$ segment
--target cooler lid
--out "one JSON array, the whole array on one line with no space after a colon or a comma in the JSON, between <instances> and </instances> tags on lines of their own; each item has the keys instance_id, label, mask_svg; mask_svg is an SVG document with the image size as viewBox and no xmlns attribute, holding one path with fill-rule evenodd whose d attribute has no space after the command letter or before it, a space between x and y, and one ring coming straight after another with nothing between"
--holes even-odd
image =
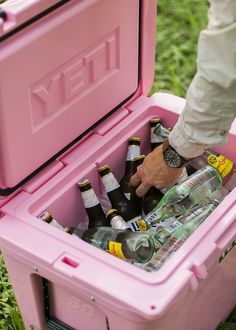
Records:
<instances>
[{"instance_id":1,"label":"cooler lid","mask_svg":"<svg viewBox=\"0 0 236 330\"><path fill-rule=\"evenodd\" d=\"M0 20L0 73L0 196L11 192L40 167L98 121L133 95L139 95L150 87L153 77L156 5L155 0L71 0L67 1L43 0L8 0L0 6L5 13Z\"/></svg>"}]
</instances>

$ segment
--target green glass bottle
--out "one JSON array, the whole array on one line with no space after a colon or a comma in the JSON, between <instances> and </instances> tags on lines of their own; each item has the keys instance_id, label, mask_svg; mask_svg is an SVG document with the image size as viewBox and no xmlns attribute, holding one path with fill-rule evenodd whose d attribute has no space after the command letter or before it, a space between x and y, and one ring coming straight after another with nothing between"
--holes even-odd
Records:
<instances>
[{"instance_id":1,"label":"green glass bottle","mask_svg":"<svg viewBox=\"0 0 236 330\"><path fill-rule=\"evenodd\" d=\"M197 214L190 220L185 220L183 225L178 228L166 239L164 241L162 248L157 251L157 252L145 267L146 270L151 271L158 270L170 256L180 248L186 240L197 228L218 205L215 201L202 208L201 212L197 212Z\"/></svg>"},{"instance_id":2,"label":"green glass bottle","mask_svg":"<svg viewBox=\"0 0 236 330\"><path fill-rule=\"evenodd\" d=\"M212 167L207 165L190 176L187 180L180 184L172 187L171 189L166 192L164 196L161 200L151 212L144 218L147 228L149 228L154 225L160 222L169 217L176 216L183 214L197 204L202 200L210 196L210 194L220 188L222 184L222 179L219 173L216 169Z\"/></svg>"}]
</instances>

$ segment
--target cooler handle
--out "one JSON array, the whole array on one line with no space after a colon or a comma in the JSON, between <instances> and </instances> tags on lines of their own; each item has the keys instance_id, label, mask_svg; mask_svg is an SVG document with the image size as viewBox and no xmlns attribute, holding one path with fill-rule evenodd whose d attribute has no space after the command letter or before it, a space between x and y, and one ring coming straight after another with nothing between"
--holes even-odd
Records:
<instances>
[{"instance_id":1,"label":"cooler handle","mask_svg":"<svg viewBox=\"0 0 236 330\"><path fill-rule=\"evenodd\" d=\"M53 330L76 330L63 322L51 317L50 308L49 294L48 285L48 280L44 278L42 278L43 289L44 303L44 313L47 324L48 329Z\"/></svg>"}]
</instances>

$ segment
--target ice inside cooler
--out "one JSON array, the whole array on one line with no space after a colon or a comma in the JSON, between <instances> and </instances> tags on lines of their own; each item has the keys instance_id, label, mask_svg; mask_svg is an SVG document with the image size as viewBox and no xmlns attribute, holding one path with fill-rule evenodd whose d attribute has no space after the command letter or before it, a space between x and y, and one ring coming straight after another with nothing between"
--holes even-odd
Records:
<instances>
[{"instance_id":1,"label":"ice inside cooler","mask_svg":"<svg viewBox=\"0 0 236 330\"><path fill-rule=\"evenodd\" d=\"M88 221L85 209L82 201L81 194L76 185L77 182L89 178L105 212L111 208L102 184L101 179L97 171L98 167L108 164L116 178L120 180L124 172L128 142L128 138L135 136L141 138L141 153L146 154L150 152L150 129L149 120L156 117L161 117L164 127L173 127L179 115L173 111L165 109L159 106L151 105L147 102L147 106L143 106L139 109L130 111L126 118L119 122L113 127L108 118L106 122L95 129L83 143L80 144L59 160L65 164L69 164L66 171L60 173L53 179L53 183L48 183L48 188L45 193L37 193L38 197L34 198L34 202L29 204L28 209L30 213L35 217L32 221L41 221L36 218L43 210L49 211L58 221L63 227L71 227L86 228ZM223 150L224 155L230 157L232 161L236 162L236 156L234 156L226 144ZM68 241L72 240L72 237L66 233L63 233ZM43 223L44 228L46 231L49 225ZM229 142L236 137L230 135ZM55 234L59 231L55 228ZM96 253L97 248L94 248Z\"/></svg>"}]
</instances>

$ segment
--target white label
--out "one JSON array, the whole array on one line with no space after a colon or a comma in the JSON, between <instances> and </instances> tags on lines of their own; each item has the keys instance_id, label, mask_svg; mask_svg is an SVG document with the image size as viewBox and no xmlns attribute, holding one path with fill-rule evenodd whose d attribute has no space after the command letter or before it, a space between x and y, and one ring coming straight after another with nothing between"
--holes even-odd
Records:
<instances>
[{"instance_id":1,"label":"white label","mask_svg":"<svg viewBox=\"0 0 236 330\"><path fill-rule=\"evenodd\" d=\"M167 227L165 227L165 230L169 233L171 234L172 233L183 224L179 223L181 222L175 221Z\"/></svg>"},{"instance_id":2,"label":"white label","mask_svg":"<svg viewBox=\"0 0 236 330\"><path fill-rule=\"evenodd\" d=\"M110 222L112 227L118 229L126 229L130 227L128 225L123 218L119 216L116 216L112 218Z\"/></svg>"},{"instance_id":3,"label":"white label","mask_svg":"<svg viewBox=\"0 0 236 330\"><path fill-rule=\"evenodd\" d=\"M108 193L120 187L119 183L118 182L112 173L110 173L106 174L106 175L102 177L102 181L104 185L106 192Z\"/></svg>"},{"instance_id":4,"label":"white label","mask_svg":"<svg viewBox=\"0 0 236 330\"><path fill-rule=\"evenodd\" d=\"M50 225L54 226L54 227L59 229L64 230L63 226L61 226L54 218L50 223Z\"/></svg>"},{"instance_id":5,"label":"white label","mask_svg":"<svg viewBox=\"0 0 236 330\"><path fill-rule=\"evenodd\" d=\"M155 127L152 127L151 130L151 143L160 143L164 141L164 138L159 135L157 136L154 132Z\"/></svg>"},{"instance_id":6,"label":"white label","mask_svg":"<svg viewBox=\"0 0 236 330\"><path fill-rule=\"evenodd\" d=\"M131 193L124 193L125 196L129 201L131 197Z\"/></svg>"},{"instance_id":7,"label":"white label","mask_svg":"<svg viewBox=\"0 0 236 330\"><path fill-rule=\"evenodd\" d=\"M99 204L99 201L94 191L92 190L94 189L90 189L90 190L85 191L81 193L83 201L85 208L90 208L95 206Z\"/></svg>"},{"instance_id":8,"label":"white label","mask_svg":"<svg viewBox=\"0 0 236 330\"><path fill-rule=\"evenodd\" d=\"M130 161L139 156L140 156L140 146L138 145L130 145L129 147L128 145L127 157L127 161Z\"/></svg>"}]
</instances>

